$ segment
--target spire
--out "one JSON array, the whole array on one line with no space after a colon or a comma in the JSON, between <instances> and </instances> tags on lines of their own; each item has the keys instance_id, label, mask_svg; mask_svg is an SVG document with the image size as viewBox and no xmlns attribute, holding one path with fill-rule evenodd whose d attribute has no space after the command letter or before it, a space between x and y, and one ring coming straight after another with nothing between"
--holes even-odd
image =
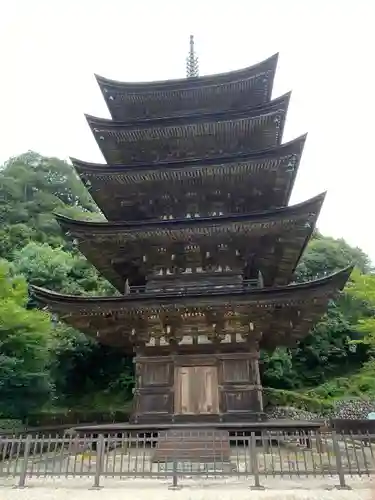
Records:
<instances>
[{"instance_id":1,"label":"spire","mask_svg":"<svg viewBox=\"0 0 375 500\"><path fill-rule=\"evenodd\" d=\"M188 57L186 59L186 74L187 78L191 78L200 76L199 75L199 69L198 58L195 53L194 44L194 36L190 34L190 48Z\"/></svg>"}]
</instances>

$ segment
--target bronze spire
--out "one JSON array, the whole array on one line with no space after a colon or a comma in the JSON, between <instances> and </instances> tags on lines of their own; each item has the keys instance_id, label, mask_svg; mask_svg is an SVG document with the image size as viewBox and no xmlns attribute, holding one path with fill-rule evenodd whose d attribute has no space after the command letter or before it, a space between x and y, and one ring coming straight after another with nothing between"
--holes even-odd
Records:
<instances>
[{"instance_id":1,"label":"bronze spire","mask_svg":"<svg viewBox=\"0 0 375 500\"><path fill-rule=\"evenodd\" d=\"M186 74L187 78L191 78L198 77L199 75L199 67L198 58L196 55L194 47L194 36L190 34L190 48L188 57L186 59Z\"/></svg>"}]
</instances>

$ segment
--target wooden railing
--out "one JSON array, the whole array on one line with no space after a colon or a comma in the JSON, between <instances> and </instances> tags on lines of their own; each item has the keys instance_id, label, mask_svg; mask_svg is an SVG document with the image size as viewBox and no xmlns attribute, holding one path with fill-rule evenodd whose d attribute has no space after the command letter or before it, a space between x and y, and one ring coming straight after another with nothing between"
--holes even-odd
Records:
<instances>
[{"instance_id":1,"label":"wooden railing","mask_svg":"<svg viewBox=\"0 0 375 500\"><path fill-rule=\"evenodd\" d=\"M244 280L239 283L215 283L213 279L211 283L196 284L198 283L174 284L167 283L165 284L161 281L159 287L153 286L151 290L147 290L146 286L130 286L128 295L141 294L145 296L151 296L161 294L170 294L177 295L192 294L203 295L208 293L211 294L222 294L226 292L242 291L259 288L259 279L250 279L248 280Z\"/></svg>"}]
</instances>

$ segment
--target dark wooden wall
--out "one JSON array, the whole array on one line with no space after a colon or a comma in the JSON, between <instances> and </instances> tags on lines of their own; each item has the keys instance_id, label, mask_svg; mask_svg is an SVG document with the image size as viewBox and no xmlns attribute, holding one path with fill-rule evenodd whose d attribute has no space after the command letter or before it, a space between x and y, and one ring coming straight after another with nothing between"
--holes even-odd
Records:
<instances>
[{"instance_id":1,"label":"dark wooden wall","mask_svg":"<svg viewBox=\"0 0 375 500\"><path fill-rule=\"evenodd\" d=\"M231 353L219 355L219 378L221 385L221 409L223 416L223 421L254 420L259 420L263 419L263 411L262 390L259 371L259 352L252 353Z\"/></svg>"},{"instance_id":2,"label":"dark wooden wall","mask_svg":"<svg viewBox=\"0 0 375 500\"><path fill-rule=\"evenodd\" d=\"M136 369L136 385L134 395L134 408L132 419L134 423L205 422L258 421L264 419L262 396L262 391L259 372L259 352L242 352L240 353L184 354L176 354L165 356L151 356L139 355L135 357ZM212 403L206 405L202 402L188 403L181 404L181 400L179 376L182 367L212 367L212 369L196 370L198 376L200 372L210 375L211 385L217 381L217 406L215 396L210 393L216 389L212 386L209 390ZM190 376L190 383L189 394L197 398L202 397L202 390L195 386L199 383L193 371L185 370L184 376ZM193 414L191 408L204 408L205 413L198 412Z\"/></svg>"}]
</instances>

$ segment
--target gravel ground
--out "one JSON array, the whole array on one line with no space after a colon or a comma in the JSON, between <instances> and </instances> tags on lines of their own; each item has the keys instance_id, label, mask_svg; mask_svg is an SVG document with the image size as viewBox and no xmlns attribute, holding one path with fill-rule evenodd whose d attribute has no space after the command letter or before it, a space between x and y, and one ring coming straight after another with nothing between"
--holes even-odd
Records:
<instances>
[{"instance_id":1,"label":"gravel ground","mask_svg":"<svg viewBox=\"0 0 375 500\"><path fill-rule=\"evenodd\" d=\"M303 479L299 480L275 479L270 478L262 481L268 488L264 491L253 491L248 488L252 482L232 479L226 480L181 480L182 489L175 491L168 489L171 482L167 480L145 480L141 479L115 480L107 479L101 481L103 488L99 490L91 490L92 480L80 479L67 479L29 480L29 486L24 489L16 489L12 488L13 481L8 480L0 486L0 500L92 500L96 498L103 500L122 500L127 497L133 500L149 500L151 495L157 495L157 500L250 500L272 499L283 500L366 500L375 499L375 495L371 496L372 481L368 478L347 479L353 489L349 491L338 490L334 489L337 479Z\"/></svg>"}]
</instances>

